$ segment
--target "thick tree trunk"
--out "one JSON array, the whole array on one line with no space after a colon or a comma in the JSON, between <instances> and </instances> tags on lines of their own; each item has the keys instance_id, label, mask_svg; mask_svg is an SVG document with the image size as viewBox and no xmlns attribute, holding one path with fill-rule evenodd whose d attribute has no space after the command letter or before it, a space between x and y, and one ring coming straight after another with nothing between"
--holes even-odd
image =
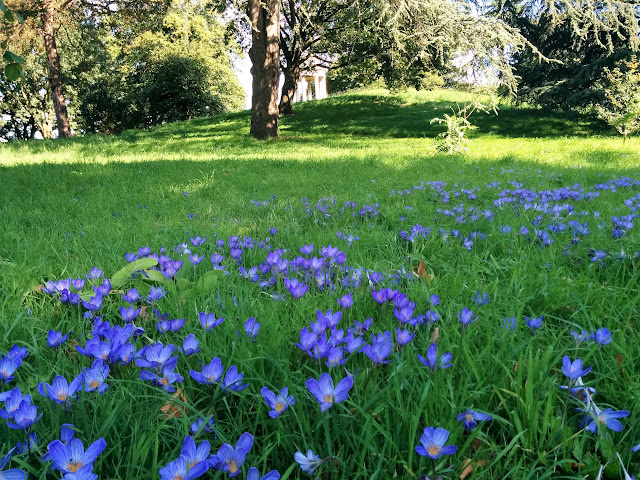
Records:
<instances>
[{"instance_id":1,"label":"thick tree trunk","mask_svg":"<svg viewBox=\"0 0 640 480\"><path fill-rule=\"evenodd\" d=\"M48 65L48 78L55 110L59 137L71 137L71 132L66 103L63 92L60 63L56 47L54 26L55 14L54 6L52 2L45 3L44 20L44 41Z\"/></svg>"},{"instance_id":2,"label":"thick tree trunk","mask_svg":"<svg viewBox=\"0 0 640 480\"><path fill-rule=\"evenodd\" d=\"M251 135L259 139L278 137L278 125L279 117L278 102L280 39L280 0L249 0L248 7L248 12L252 28L252 45L249 53L252 64L252 98Z\"/></svg>"},{"instance_id":3,"label":"thick tree trunk","mask_svg":"<svg viewBox=\"0 0 640 480\"><path fill-rule=\"evenodd\" d=\"M299 68L295 67L291 68L285 68L284 73L284 81L282 89L281 99L279 109L281 115L293 115L292 106L294 97L296 92L299 75Z\"/></svg>"}]
</instances>

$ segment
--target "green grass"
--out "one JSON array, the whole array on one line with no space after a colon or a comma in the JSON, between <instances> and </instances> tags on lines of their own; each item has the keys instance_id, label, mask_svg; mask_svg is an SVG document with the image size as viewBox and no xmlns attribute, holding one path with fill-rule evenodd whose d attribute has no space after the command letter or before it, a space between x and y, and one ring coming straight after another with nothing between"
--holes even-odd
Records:
<instances>
[{"instance_id":1,"label":"green grass","mask_svg":"<svg viewBox=\"0 0 640 480\"><path fill-rule=\"evenodd\" d=\"M214 454L223 441L234 444L245 430L257 437L246 464L257 466L262 474L276 467L285 478L309 478L293 462L294 452L310 449L327 459L320 478L417 478L431 473L431 464L413 450L425 426L448 428L459 453L437 462L438 470L452 465L451 479L460 476L467 458L481 463L470 478L594 478L601 463L607 463L605 478L622 478L614 452L619 452L633 474L640 469L638 457L628 452L638 441L640 351L635 321L640 303L636 251L640 250L640 237L635 226L620 238L612 238L611 216L631 213L624 201L638 194L640 141L633 137L625 143L595 118L502 106L498 116L476 113L468 154L452 155L437 152L434 139L443 129L429 121L471 97L461 92L404 92L364 91L294 106L295 116L281 119L281 138L259 143L248 136L249 116L246 112L128 132L122 135L0 145L0 324L6 332L0 346L2 355L16 342L30 350L14 381L45 413L36 428L42 452L58 434L61 423L73 423L85 445L103 436L108 446L95 465L100 478L147 479L178 455L189 426L199 415L215 415L217 440L207 434ZM162 419L158 411L171 395L138 379L139 368L113 366L104 396L84 391L69 413L39 396L35 387L59 374L71 379L91 363L68 344L57 353L44 345L49 328L72 333L71 338L83 346L92 328L77 309L39 291L46 280L81 277L96 265L109 277L125 265L124 254L145 245L176 257L172 248L196 235L208 236L201 267L180 269L181 285L165 281L169 293L157 308L188 323L173 339L179 346L189 331L200 339L202 351L191 357L180 354L178 367L187 401L182 418ZM356 376L350 399L323 414L304 382L329 370L294 347L300 328L315 320L317 310L338 309L335 299L350 291L356 303L342 314L341 329L372 316L374 333L397 328L392 308L378 309L367 286L320 291L312 286L300 301L273 302L271 294L285 290L283 283L262 289L240 276L226 246L223 252L229 276L211 280L203 291L183 287L206 276L215 239L238 235L264 241L271 226L279 230L270 242L293 260L302 244L336 245L344 251L349 266L392 274L403 267L409 276L392 285L417 304L416 313L426 312L430 294L439 294L441 319L432 328L418 327L414 341L391 354L391 363L374 368L361 352L331 372L336 381L349 373ZM597 389L598 406L629 410L622 432L596 435L583 431L572 399L563 425L566 395L560 388L562 356L580 357L594 369L583 381ZM546 212L538 229L574 220L587 223L591 232L570 248L571 230L551 233L555 243L543 248L534 239L532 222L541 212L519 205L493 206L501 191L523 187L536 193L574 187L595 197L548 201L575 207L574 214ZM216 356L243 372L250 388L235 394L200 386L187 373ZM273 390L288 386L297 403L278 419L270 419L259 389L266 385ZM416 359L425 353L438 327L438 352L452 352L454 367L432 373ZM606 328L613 332L613 342L600 348L591 341L577 346L569 330ZM495 416L467 435L455 416L470 407ZM398 233L417 224L432 228L433 235L409 244ZM113 291L99 314L119 324L120 296ZM198 323L199 311L214 312L227 320L207 334ZM440 235L440 229L459 229L462 239L475 231L486 234L467 251L458 237ZM12 462L39 479L48 468L35 457ZM147 335L135 341L137 348L160 338L153 315L142 323ZM252 315L263 324L255 344L242 332L242 323ZM463 332L456 316L464 306L474 310L480 319ZM23 437L0 425L0 455ZM264 262L266 251L256 248L242 254L246 268ZM544 315L544 326L534 334L524 323L523 316ZM411 274L422 260L433 279L428 283ZM487 292L492 302L479 307L471 301L476 291ZM446 181L449 203L427 182ZM137 278L119 287L149 289L149 284ZM350 245L335 236L338 231L361 237ZM504 316L518 320L513 332L500 327ZM602 264L591 261L592 249L608 252ZM357 213L365 205L376 205L377 214L363 217ZM602 189L599 185L624 177L634 181ZM462 205L463 210L448 217L441 212ZM523 224L532 232L527 237L515 234ZM326 196L326 216L315 207ZM511 235L499 232L501 224L514 227ZM493 222L483 218L487 208L495 212ZM356 215L344 204L356 201ZM254 207L252 200L269 203Z\"/></svg>"}]
</instances>

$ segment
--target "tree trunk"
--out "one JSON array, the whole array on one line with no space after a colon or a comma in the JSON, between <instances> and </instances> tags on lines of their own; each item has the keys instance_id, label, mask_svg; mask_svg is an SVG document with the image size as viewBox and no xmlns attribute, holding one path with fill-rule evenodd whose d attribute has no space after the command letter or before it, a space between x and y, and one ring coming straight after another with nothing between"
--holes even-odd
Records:
<instances>
[{"instance_id":1,"label":"tree trunk","mask_svg":"<svg viewBox=\"0 0 640 480\"><path fill-rule=\"evenodd\" d=\"M55 111L59 137L71 137L71 132L66 103L63 92L60 63L56 47L54 23L55 17L55 11L53 3L50 1L45 4L44 19L44 42L47 58L49 75L48 76Z\"/></svg>"},{"instance_id":2,"label":"tree trunk","mask_svg":"<svg viewBox=\"0 0 640 480\"><path fill-rule=\"evenodd\" d=\"M252 44L249 54L252 64L252 96L251 135L256 138L261 139L279 136L278 127L279 115L278 102L280 39L280 0L249 0L248 7L248 12L252 28Z\"/></svg>"},{"instance_id":3,"label":"tree trunk","mask_svg":"<svg viewBox=\"0 0 640 480\"><path fill-rule=\"evenodd\" d=\"M293 68L284 68L284 81L282 89L281 99L279 108L281 115L293 115L292 106L294 97L296 92L299 75L299 68L293 66Z\"/></svg>"}]
</instances>

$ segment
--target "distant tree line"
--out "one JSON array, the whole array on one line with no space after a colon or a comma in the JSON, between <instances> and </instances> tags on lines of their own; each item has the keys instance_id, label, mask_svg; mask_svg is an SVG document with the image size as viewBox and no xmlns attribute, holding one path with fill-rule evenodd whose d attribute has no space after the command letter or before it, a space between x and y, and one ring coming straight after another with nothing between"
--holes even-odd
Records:
<instances>
[{"instance_id":1,"label":"distant tree line","mask_svg":"<svg viewBox=\"0 0 640 480\"><path fill-rule=\"evenodd\" d=\"M219 12L198 1L186 0L122 0L118 1L88 0L5 0L5 5L22 16L24 22L8 41L11 52L23 58L21 79L0 74L0 111L6 120L0 123L0 136L13 139L30 139L38 133L49 139L57 127L58 136L69 136L72 131L114 133L133 128L144 128L167 122L215 114L240 108L244 105L244 93L232 69L230 54L240 53L233 36L220 20Z\"/></svg>"},{"instance_id":2,"label":"distant tree line","mask_svg":"<svg viewBox=\"0 0 640 480\"><path fill-rule=\"evenodd\" d=\"M504 93L520 101L553 108L589 107L606 101L606 72L639 49L638 18L640 7L635 0L0 0L0 7L16 14L24 23L6 14L0 27L2 49L12 48L4 59L10 74L0 78L0 105L7 121L1 134L15 138L30 138L36 130L49 137L55 126L62 137L73 131L117 133L123 130L222 112L241 106L242 94L231 68L229 54L249 45L253 82L251 134L259 139L277 136L279 115L292 113L292 104L300 72L318 65L329 66L330 90L337 91L383 81L387 86L424 88L469 70L493 77ZM285 75L282 91L278 90L280 71ZM24 76L16 82L14 73L21 68ZM453 67L452 59L466 62L460 67ZM227 21L221 23L222 11Z\"/></svg>"}]
</instances>

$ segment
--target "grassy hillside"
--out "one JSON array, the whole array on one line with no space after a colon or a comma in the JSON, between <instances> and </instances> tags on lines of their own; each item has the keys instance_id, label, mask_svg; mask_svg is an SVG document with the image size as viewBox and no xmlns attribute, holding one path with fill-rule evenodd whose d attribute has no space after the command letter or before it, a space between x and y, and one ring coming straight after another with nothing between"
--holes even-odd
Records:
<instances>
[{"instance_id":1,"label":"grassy hillside","mask_svg":"<svg viewBox=\"0 0 640 480\"><path fill-rule=\"evenodd\" d=\"M214 415L214 432L192 432L198 443L208 441L212 453L248 432L256 439L241 469L278 470L283 478L310 478L294 460L294 454L310 449L326 461L316 465L321 479L422 478L595 478L601 464L607 464L603 478L623 478L617 451L630 473L640 470L638 456L629 450L638 443L640 339L635 321L640 304L638 265L640 237L634 223L640 203L640 139L626 141L592 118L501 106L498 116L478 113L470 120L477 125L465 154L438 153L435 139L444 127L429 122L471 97L459 92L397 93L366 91L294 106L295 115L281 120L281 138L259 143L249 137L247 112L129 132L117 137L90 136L63 140L0 145L0 328L0 353L6 362L13 344L30 350L11 382L0 382L0 396L17 385L44 414L32 429L40 440L34 454L16 454L8 467L25 469L33 478L43 478L50 465L39 460L65 423L72 423L85 446L103 437L107 446L93 466L102 479L149 479L178 457L194 420ZM138 352L136 368L114 353L104 361L110 368L106 393L82 391L58 404L37 392L37 385L62 374L69 381L91 366L90 338L120 346L101 321L124 326L122 294L135 286L143 297L131 303L142 312L132 322L146 332L122 341ZM202 384L190 372L199 372L216 357L244 374L245 390ZM415 449L426 427L447 428L457 453L432 460ZM325 413L308 385L324 373L353 384L347 400L334 395ZM139 362L154 342L176 345L174 370L154 369ZM260 390L265 386L276 392L286 386L296 402L274 420ZM26 437L0 420L0 456ZM471 430L456 418L470 409L492 416ZM594 368L591 372L565 377L564 356ZM45 345L50 328L71 336L59 349ZM186 320L179 332L160 332L163 317ZM76 294L102 302L97 310L67 303ZM201 311L226 320L212 329L201 325ZM182 343L190 332L199 340L199 351L191 355ZM309 289L297 300L290 285L295 278ZM207 477L227 478L214 458ZM580 386L582 379L597 395L579 387L572 396L558 386ZM153 285L168 293L159 300L147 300ZM306 333L315 337L306 349L295 346ZM437 344L438 361L430 364L427 349ZM251 316L262 325L258 333L244 324ZM64 284L66 278L86 280L78 289ZM364 335L360 324L370 317L372 325ZM184 395L175 401L168 381ZM103 271L103 279L89 273L93 266ZM96 293L107 276L112 282ZM201 246L195 236L208 237Z\"/></svg>"}]
</instances>

